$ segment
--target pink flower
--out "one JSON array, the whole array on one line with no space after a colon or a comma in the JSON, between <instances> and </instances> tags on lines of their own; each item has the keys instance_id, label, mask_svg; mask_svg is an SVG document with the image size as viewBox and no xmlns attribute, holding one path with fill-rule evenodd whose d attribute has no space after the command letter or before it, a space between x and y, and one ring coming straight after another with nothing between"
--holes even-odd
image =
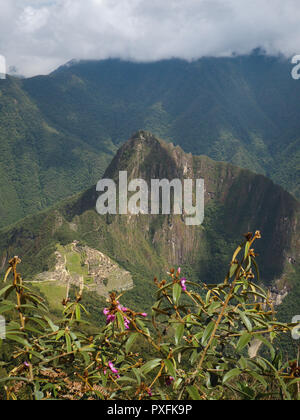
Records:
<instances>
[{"instance_id":1,"label":"pink flower","mask_svg":"<svg viewBox=\"0 0 300 420\"><path fill-rule=\"evenodd\" d=\"M128 310L128 308L121 305L118 305L117 309L118 307L118 311L119 310L123 312L127 312Z\"/></svg>"},{"instance_id":2,"label":"pink flower","mask_svg":"<svg viewBox=\"0 0 300 420\"><path fill-rule=\"evenodd\" d=\"M110 312L108 308L104 308L103 313L106 317Z\"/></svg>"},{"instance_id":3,"label":"pink flower","mask_svg":"<svg viewBox=\"0 0 300 420\"><path fill-rule=\"evenodd\" d=\"M116 317L114 316L116 315L109 314L108 316L107 314L107 318L106 320L107 324L111 323L112 321L113 323Z\"/></svg>"},{"instance_id":4,"label":"pink flower","mask_svg":"<svg viewBox=\"0 0 300 420\"><path fill-rule=\"evenodd\" d=\"M113 373L118 374L118 370L116 369L111 361L110 362L109 360L108 365L110 369Z\"/></svg>"},{"instance_id":5,"label":"pink flower","mask_svg":"<svg viewBox=\"0 0 300 420\"><path fill-rule=\"evenodd\" d=\"M181 272L181 268L179 267L177 271L178 274L182 273Z\"/></svg>"},{"instance_id":6,"label":"pink flower","mask_svg":"<svg viewBox=\"0 0 300 420\"><path fill-rule=\"evenodd\" d=\"M152 393L151 389L149 388L148 387L147 392L150 397L152 397L153 394Z\"/></svg>"},{"instance_id":7,"label":"pink flower","mask_svg":"<svg viewBox=\"0 0 300 420\"><path fill-rule=\"evenodd\" d=\"M126 318L124 316L124 324L126 329L129 329L130 323L130 321Z\"/></svg>"},{"instance_id":8,"label":"pink flower","mask_svg":"<svg viewBox=\"0 0 300 420\"><path fill-rule=\"evenodd\" d=\"M149 315L146 313L141 313L142 318L143 317L147 317Z\"/></svg>"},{"instance_id":9,"label":"pink flower","mask_svg":"<svg viewBox=\"0 0 300 420\"><path fill-rule=\"evenodd\" d=\"M24 362L24 366L28 368L30 366L28 362Z\"/></svg>"},{"instance_id":10,"label":"pink flower","mask_svg":"<svg viewBox=\"0 0 300 420\"><path fill-rule=\"evenodd\" d=\"M186 279L184 278L183 277L180 281L181 286L183 291L186 291L187 289L185 283L186 283Z\"/></svg>"}]
</instances>

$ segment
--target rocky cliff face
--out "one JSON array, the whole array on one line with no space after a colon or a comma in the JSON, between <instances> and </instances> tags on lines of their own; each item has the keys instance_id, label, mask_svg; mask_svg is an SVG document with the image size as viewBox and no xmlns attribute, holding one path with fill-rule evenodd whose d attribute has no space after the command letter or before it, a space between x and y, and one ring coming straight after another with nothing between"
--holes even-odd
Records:
<instances>
[{"instance_id":1,"label":"rocky cliff face","mask_svg":"<svg viewBox=\"0 0 300 420\"><path fill-rule=\"evenodd\" d=\"M154 217L149 217L144 223L144 231L151 240L153 245L159 247L166 258L171 264L197 263L213 257L213 249L217 244L211 244L212 240L220 241L220 237L232 240L249 231L258 229L262 231L263 238L258 246L262 255L263 274L266 279L270 280L280 276L292 255L295 263L299 260L300 243L299 239L299 203L289 194L264 176L257 175L229 164L214 161L204 156L194 156L184 153L180 147L161 141L148 132L140 131L135 135L120 149L107 170L104 177L111 178L117 180L119 170L127 170L129 180L136 178L141 178L149 181L154 178L163 179L185 178L196 179L203 178L205 182L205 220L203 226L189 227L185 226L183 218L175 215L160 220L159 228L153 228ZM130 224L138 226L140 221L129 217Z\"/></svg>"},{"instance_id":2,"label":"rocky cliff face","mask_svg":"<svg viewBox=\"0 0 300 420\"><path fill-rule=\"evenodd\" d=\"M227 265L232 251L240 240L242 234L250 231L261 230L263 239L257 244L262 280L269 283L284 276L288 265L290 276L300 260L299 225L299 203L288 193L265 177L222 162L216 162L204 156L194 156L184 153L180 147L165 143L146 131L140 131L121 147L103 176L117 181L120 171L127 171L128 179L141 178L149 182L153 179L196 179L203 178L205 183L205 214L204 223L200 226L186 226L183 215L112 215L100 216L95 209L98 194L94 186L82 194L66 201L54 209L39 215L28 218L0 234L0 255L8 257L17 253L22 257L25 271L34 274L46 271L45 268L53 269L55 262L52 256L57 244L67 245L76 240L83 243L90 248L101 252L111 258L128 271L137 275L140 293L147 293L143 289L146 280L174 265L186 265L193 268L201 280L208 282L220 281L227 270ZM292 256L294 265L288 262Z\"/></svg>"}]
</instances>

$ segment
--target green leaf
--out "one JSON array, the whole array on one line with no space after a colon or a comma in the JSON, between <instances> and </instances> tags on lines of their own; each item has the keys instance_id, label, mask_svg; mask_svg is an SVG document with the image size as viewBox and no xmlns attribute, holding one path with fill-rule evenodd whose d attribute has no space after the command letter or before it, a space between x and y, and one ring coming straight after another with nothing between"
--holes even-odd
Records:
<instances>
[{"instance_id":1,"label":"green leaf","mask_svg":"<svg viewBox=\"0 0 300 420\"><path fill-rule=\"evenodd\" d=\"M123 376L119 378L115 381L120 382L130 382L135 383L137 382L136 379L126 376Z\"/></svg>"},{"instance_id":2,"label":"green leaf","mask_svg":"<svg viewBox=\"0 0 300 420\"><path fill-rule=\"evenodd\" d=\"M266 388L268 387L268 383L267 382L263 377L264 376L259 375L257 372L251 371L248 373L254 378L257 380Z\"/></svg>"},{"instance_id":3,"label":"green leaf","mask_svg":"<svg viewBox=\"0 0 300 420\"><path fill-rule=\"evenodd\" d=\"M15 323L9 323L11 324L7 325L6 330L7 334L19 335L26 336L26 332L20 330L20 328L18 324L16 326Z\"/></svg>"},{"instance_id":4,"label":"green leaf","mask_svg":"<svg viewBox=\"0 0 300 420\"><path fill-rule=\"evenodd\" d=\"M248 241L245 246L244 259L245 259L247 258L250 246L250 242Z\"/></svg>"},{"instance_id":5,"label":"green leaf","mask_svg":"<svg viewBox=\"0 0 300 420\"><path fill-rule=\"evenodd\" d=\"M294 379L290 382L289 382L287 386L289 387L295 384L300 382L300 378L296 378Z\"/></svg>"},{"instance_id":6,"label":"green leaf","mask_svg":"<svg viewBox=\"0 0 300 420\"><path fill-rule=\"evenodd\" d=\"M9 285L0 290L0 296L1 296L5 294L6 294L5 297L6 298L8 297L11 292L15 287L11 285Z\"/></svg>"},{"instance_id":7,"label":"green leaf","mask_svg":"<svg viewBox=\"0 0 300 420\"><path fill-rule=\"evenodd\" d=\"M179 300L181 296L182 290L181 286L177 283L176 282L173 286L173 300L175 305L178 306Z\"/></svg>"},{"instance_id":8,"label":"green leaf","mask_svg":"<svg viewBox=\"0 0 300 420\"><path fill-rule=\"evenodd\" d=\"M201 398L199 393L197 389L193 384L192 386L188 386L187 389L188 393L192 400L200 400Z\"/></svg>"},{"instance_id":9,"label":"green leaf","mask_svg":"<svg viewBox=\"0 0 300 420\"><path fill-rule=\"evenodd\" d=\"M81 315L80 306L78 303L76 306L75 313L77 322L78 321L82 320L81 319Z\"/></svg>"},{"instance_id":10,"label":"green leaf","mask_svg":"<svg viewBox=\"0 0 300 420\"><path fill-rule=\"evenodd\" d=\"M88 366L90 363L90 359L89 354L88 354L85 352L81 352L81 354L84 360L85 364L85 366Z\"/></svg>"},{"instance_id":11,"label":"green leaf","mask_svg":"<svg viewBox=\"0 0 300 420\"><path fill-rule=\"evenodd\" d=\"M214 329L215 325L215 321L211 321L206 328L204 332L202 338L201 343L204 347L206 345Z\"/></svg>"},{"instance_id":12,"label":"green leaf","mask_svg":"<svg viewBox=\"0 0 300 420\"><path fill-rule=\"evenodd\" d=\"M256 395L256 394L255 390L246 385L242 383L238 383L237 386L240 388L236 390L243 395L246 400L254 400Z\"/></svg>"},{"instance_id":13,"label":"green leaf","mask_svg":"<svg viewBox=\"0 0 300 420\"><path fill-rule=\"evenodd\" d=\"M72 352L72 347L70 335L67 332L65 335L66 344L67 348L67 352L70 353Z\"/></svg>"},{"instance_id":14,"label":"green leaf","mask_svg":"<svg viewBox=\"0 0 300 420\"><path fill-rule=\"evenodd\" d=\"M27 294L26 296L28 300L38 305L39 309L43 309L45 312L49 312L49 311L48 307L44 304L40 297L36 296L32 294Z\"/></svg>"},{"instance_id":15,"label":"green leaf","mask_svg":"<svg viewBox=\"0 0 300 420\"><path fill-rule=\"evenodd\" d=\"M30 354L40 360L44 360L44 356L42 354L32 350L31 349Z\"/></svg>"},{"instance_id":16,"label":"green leaf","mask_svg":"<svg viewBox=\"0 0 300 420\"><path fill-rule=\"evenodd\" d=\"M117 312L116 317L117 317L118 325L123 333L125 330L125 328L124 319L121 313Z\"/></svg>"},{"instance_id":17,"label":"green leaf","mask_svg":"<svg viewBox=\"0 0 300 420\"><path fill-rule=\"evenodd\" d=\"M207 309L207 313L210 315L213 315L215 313L217 309L221 307L222 303L223 302L217 301L215 301L211 303Z\"/></svg>"},{"instance_id":18,"label":"green leaf","mask_svg":"<svg viewBox=\"0 0 300 420\"><path fill-rule=\"evenodd\" d=\"M247 361L242 355L238 363L239 365L242 369L246 369L247 367Z\"/></svg>"},{"instance_id":19,"label":"green leaf","mask_svg":"<svg viewBox=\"0 0 300 420\"><path fill-rule=\"evenodd\" d=\"M77 336L74 332L70 331L70 336L74 342L75 341L77 340Z\"/></svg>"},{"instance_id":20,"label":"green leaf","mask_svg":"<svg viewBox=\"0 0 300 420\"><path fill-rule=\"evenodd\" d=\"M161 364L161 360L163 359L153 359L146 363L141 369L143 373L145 375L152 371L154 369Z\"/></svg>"},{"instance_id":21,"label":"green leaf","mask_svg":"<svg viewBox=\"0 0 300 420\"><path fill-rule=\"evenodd\" d=\"M89 314L85 307L81 304L79 304L80 308L84 311L86 315L90 315Z\"/></svg>"},{"instance_id":22,"label":"green leaf","mask_svg":"<svg viewBox=\"0 0 300 420\"><path fill-rule=\"evenodd\" d=\"M194 350L191 354L190 359L190 364L193 365L194 365L194 364L196 360L199 355L197 351L198 350Z\"/></svg>"},{"instance_id":23,"label":"green leaf","mask_svg":"<svg viewBox=\"0 0 300 420\"><path fill-rule=\"evenodd\" d=\"M233 369L226 373L224 377L223 378L223 384L224 384L230 380L240 375L241 374L241 370L237 368Z\"/></svg>"},{"instance_id":24,"label":"green leaf","mask_svg":"<svg viewBox=\"0 0 300 420\"><path fill-rule=\"evenodd\" d=\"M265 358L261 358L274 372L275 376L280 384L282 392L289 401L291 398L291 396L287 390L287 387L285 383L280 375L278 371L278 366L276 367L266 359Z\"/></svg>"},{"instance_id":25,"label":"green leaf","mask_svg":"<svg viewBox=\"0 0 300 420\"><path fill-rule=\"evenodd\" d=\"M252 332L252 326L251 322L244 312L240 311L239 312L240 316L242 320L242 321L246 327L249 332Z\"/></svg>"},{"instance_id":26,"label":"green leaf","mask_svg":"<svg viewBox=\"0 0 300 420\"><path fill-rule=\"evenodd\" d=\"M5 305L1 306L0 310L0 314L4 314L3 313L11 311L14 307L15 309L15 303L11 303L11 305Z\"/></svg>"},{"instance_id":27,"label":"green leaf","mask_svg":"<svg viewBox=\"0 0 300 420\"><path fill-rule=\"evenodd\" d=\"M132 369L132 370L135 375L137 379L138 384L140 387L141 381L141 377L140 370L135 368Z\"/></svg>"},{"instance_id":28,"label":"green leaf","mask_svg":"<svg viewBox=\"0 0 300 420\"><path fill-rule=\"evenodd\" d=\"M252 338L252 335L248 333L244 333L240 338L237 344L236 351L239 352L244 349L247 344L249 343Z\"/></svg>"},{"instance_id":29,"label":"green leaf","mask_svg":"<svg viewBox=\"0 0 300 420\"><path fill-rule=\"evenodd\" d=\"M247 259L246 257L247 265L245 268L245 271L248 272L251 267L251 259L248 255Z\"/></svg>"},{"instance_id":30,"label":"green leaf","mask_svg":"<svg viewBox=\"0 0 300 420\"><path fill-rule=\"evenodd\" d=\"M6 339L11 340L23 345L23 346L27 347L31 347L27 340L23 338L18 335L11 334L7 333L6 335Z\"/></svg>"},{"instance_id":31,"label":"green leaf","mask_svg":"<svg viewBox=\"0 0 300 420\"><path fill-rule=\"evenodd\" d=\"M56 337L56 341L57 341L62 337L64 336L65 332L64 330L60 330L57 334Z\"/></svg>"},{"instance_id":32,"label":"green leaf","mask_svg":"<svg viewBox=\"0 0 300 420\"><path fill-rule=\"evenodd\" d=\"M175 378L176 376L176 370L173 363L170 359L165 359L164 362L168 375L169 374L173 377Z\"/></svg>"},{"instance_id":33,"label":"green leaf","mask_svg":"<svg viewBox=\"0 0 300 420\"><path fill-rule=\"evenodd\" d=\"M270 321L269 324L269 325L280 326L285 328L289 328L288 327L286 323Z\"/></svg>"},{"instance_id":34,"label":"green leaf","mask_svg":"<svg viewBox=\"0 0 300 420\"><path fill-rule=\"evenodd\" d=\"M273 360L274 360L276 353L274 348L272 344L264 337L260 335L261 336L257 336L256 339L258 339L260 341L269 348L270 353L272 361Z\"/></svg>"},{"instance_id":35,"label":"green leaf","mask_svg":"<svg viewBox=\"0 0 300 420\"><path fill-rule=\"evenodd\" d=\"M175 332L175 343L177 346L180 342L183 336L184 332L184 324L181 323L177 325Z\"/></svg>"},{"instance_id":36,"label":"green leaf","mask_svg":"<svg viewBox=\"0 0 300 420\"><path fill-rule=\"evenodd\" d=\"M174 386L173 387L175 391L177 390L183 381L183 380L182 378L178 378L174 383Z\"/></svg>"},{"instance_id":37,"label":"green leaf","mask_svg":"<svg viewBox=\"0 0 300 420\"><path fill-rule=\"evenodd\" d=\"M142 330L144 332L148 335L150 335L149 329L146 327L142 320L141 320L137 318L136 321L137 324Z\"/></svg>"},{"instance_id":38,"label":"green leaf","mask_svg":"<svg viewBox=\"0 0 300 420\"><path fill-rule=\"evenodd\" d=\"M125 348L126 353L129 353L130 350L135 341L139 335L138 333L135 333L131 334L126 343Z\"/></svg>"},{"instance_id":39,"label":"green leaf","mask_svg":"<svg viewBox=\"0 0 300 420\"><path fill-rule=\"evenodd\" d=\"M27 320L33 321L32 322L37 324L43 328L44 330L46 325L46 324L44 320L40 318L39 319L36 315L36 317L27 317Z\"/></svg>"},{"instance_id":40,"label":"green leaf","mask_svg":"<svg viewBox=\"0 0 300 420\"><path fill-rule=\"evenodd\" d=\"M230 267L229 277L231 278L236 272L239 266L238 264L232 264L231 269Z\"/></svg>"},{"instance_id":41,"label":"green leaf","mask_svg":"<svg viewBox=\"0 0 300 420\"><path fill-rule=\"evenodd\" d=\"M17 381L30 382L28 378L24 377L6 377L4 378L0 378L0 383L4 382L13 381Z\"/></svg>"},{"instance_id":42,"label":"green leaf","mask_svg":"<svg viewBox=\"0 0 300 420\"><path fill-rule=\"evenodd\" d=\"M27 332L31 332L37 334L38 336L42 335L42 331L38 330L38 329L28 325L27 326L26 324L25 329L26 334Z\"/></svg>"},{"instance_id":43,"label":"green leaf","mask_svg":"<svg viewBox=\"0 0 300 420\"><path fill-rule=\"evenodd\" d=\"M258 297L262 298L264 301L266 298L267 297L263 294L258 292L255 292L250 290L249 289L248 294L251 294Z\"/></svg>"},{"instance_id":44,"label":"green leaf","mask_svg":"<svg viewBox=\"0 0 300 420\"><path fill-rule=\"evenodd\" d=\"M45 317L45 319L48 323L50 327L53 332L57 332L59 329L59 327L54 324L51 319L45 316L44 319Z\"/></svg>"}]
</instances>

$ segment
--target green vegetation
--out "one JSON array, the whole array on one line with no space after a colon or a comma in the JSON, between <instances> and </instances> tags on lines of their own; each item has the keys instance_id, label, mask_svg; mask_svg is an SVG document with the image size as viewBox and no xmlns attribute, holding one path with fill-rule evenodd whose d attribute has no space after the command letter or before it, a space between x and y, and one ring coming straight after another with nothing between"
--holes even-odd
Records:
<instances>
[{"instance_id":1,"label":"green vegetation","mask_svg":"<svg viewBox=\"0 0 300 420\"><path fill-rule=\"evenodd\" d=\"M65 259L66 261L66 270L72 274L76 274L80 275L84 277L84 281L88 281L89 279L89 274L87 265L84 263L82 254L74 250L74 245L70 244L68 246L64 247L63 247L59 245L58 244L57 249Z\"/></svg>"},{"instance_id":2,"label":"green vegetation","mask_svg":"<svg viewBox=\"0 0 300 420\"><path fill-rule=\"evenodd\" d=\"M268 176L289 191L299 197L299 117L297 111L300 107L299 85L290 76L291 64L283 59L254 54L249 56L230 58L206 58L190 63L178 60L170 60L154 63L130 63L117 60L106 60L98 62L84 62L62 67L50 75L21 80L10 77L0 81L0 227L10 224L23 217L50 206L59 200L85 189L98 181L118 147L135 132L142 128L179 145L187 152L200 155L205 154L218 161L226 161Z\"/></svg>"},{"instance_id":3,"label":"green vegetation","mask_svg":"<svg viewBox=\"0 0 300 420\"><path fill-rule=\"evenodd\" d=\"M86 310L84 306L84 291L81 287L72 297L67 294L63 301L63 318L52 320L42 299L25 286L16 268L20 261L17 256L9 261L9 266L4 279L5 285L0 291L0 311L7 319L6 340L0 340L2 357L0 376L0 388L1 398L7 400L117 400L147 399L154 400L300 400L300 369L298 361L284 359L274 343L275 339L290 333L294 325L278 322L267 293L258 285L259 275L253 245L260 236L258 230L254 236L250 233L232 256L227 276L221 284L210 285L193 283L182 276L181 269L171 269L167 280L154 279L156 300L152 307L152 324L148 313L138 312L122 305L119 300L122 296L112 293L103 311L107 324L92 335L83 317Z\"/></svg>"},{"instance_id":4,"label":"green vegetation","mask_svg":"<svg viewBox=\"0 0 300 420\"><path fill-rule=\"evenodd\" d=\"M10 224L29 214L35 213L51 205L60 200L84 189L96 182L101 176L110 160L115 148L112 144L110 151L99 150L95 147L86 145L81 139L52 126L42 114L35 103L22 88L22 81L11 78L0 82L0 189L1 193L0 210L0 228Z\"/></svg>"},{"instance_id":5,"label":"green vegetation","mask_svg":"<svg viewBox=\"0 0 300 420\"><path fill-rule=\"evenodd\" d=\"M34 280L37 274L53 270L55 266L55 251L59 248L66 257L69 269L84 276L86 286L90 277L82 263L82 253L70 253L72 243L77 240L82 250L85 246L103 253L132 275L134 287L126 294L128 304L141 310L149 310L151 304L149 296L154 291L153 276L162 276L169 266L182 266L196 283L217 283L220 277L226 275L226 264L241 234L250 231L256 226L263 232L263 237L257 247L261 274L261 284L270 287L279 279L279 292L285 285L296 291L300 276L295 264L289 263L289 256L298 261L299 249L299 204L292 196L263 176L257 175L225 163L217 163L205 156L195 157L186 154L178 147L174 147L159 140L149 133L140 132L122 146L106 171L105 177L117 179L120 170L127 170L129 181L132 177L168 179L183 178L183 164L189 167L188 177L205 179L206 193L205 218L202 226L187 227L180 216L150 216L142 215L130 218L126 216L100 216L95 212L96 194L94 187L47 210L25 219L10 227L0 231L0 254L3 270L6 262L16 254L22 258L22 271L26 281ZM113 278L109 290L122 286L122 276L117 275L115 284Z\"/></svg>"},{"instance_id":6,"label":"green vegetation","mask_svg":"<svg viewBox=\"0 0 300 420\"><path fill-rule=\"evenodd\" d=\"M2 399L131 399L135 397L162 399L299 399L299 363L290 360L298 356L299 349L290 335L291 320L299 311L300 288L299 201L264 176L268 176L299 198L299 118L300 96L289 73L289 65L283 60L253 54L248 57L205 59L190 63L176 60L144 64L108 60L101 62L84 62L61 68L49 76L23 80L0 80L0 273L3 277L9 261L14 281L0 290L0 313L8 318L8 339L0 344L0 389ZM180 216L99 216L95 210L96 198L95 186L79 194L104 176L117 180L119 170L127 170L129 179L136 178L205 178L205 220L202 226L187 227ZM86 263L86 248L103 253L116 263L118 269L102 281L107 290L122 290L124 269L132 276L134 287L126 293L126 306L135 310L122 307L113 293L107 314L112 322L103 328L105 298L91 291L96 282ZM54 270L56 262L55 251L59 251L70 274L81 278L79 291L54 281L35 282L36 276ZM254 226L264 233L257 246L260 275L256 272L255 257L250 247L252 234L230 259L241 233L254 231ZM288 292L276 314L265 287ZM119 149L111 164L107 166L118 146L141 126L184 148L165 143L148 132L140 131ZM178 272L171 270L169 282L152 281L154 276L161 278L169 266L180 266L188 281L182 283ZM14 255L21 256L25 283L15 271L18 262ZM249 353L258 343L260 351L252 357ZM228 270L227 261L231 261L225 283L218 284ZM152 311L152 323L141 314ZM61 316L61 301L64 306L63 320ZM151 296L155 294L157 300L154 305ZM186 152L201 154L194 157ZM74 242L81 244L74 250Z\"/></svg>"},{"instance_id":7,"label":"green vegetation","mask_svg":"<svg viewBox=\"0 0 300 420\"><path fill-rule=\"evenodd\" d=\"M299 315L300 289L300 266L298 262L294 269L287 278L287 282L290 288L288 295L284 298L283 304L278 307L278 318L284 322L290 322L295 316ZM284 354L288 354L294 356L292 357L297 357L298 348L297 343L289 336L283 336L278 342Z\"/></svg>"},{"instance_id":8,"label":"green vegetation","mask_svg":"<svg viewBox=\"0 0 300 420\"><path fill-rule=\"evenodd\" d=\"M299 141L299 119L297 111L300 106L299 87L291 77L291 64L281 58L268 57L256 52L252 55L232 58L204 58L190 63L179 60L169 60L153 63L132 63L115 60L83 62L60 68L49 77L35 78L24 81L23 88L35 101L55 127L60 127L92 145L102 146L107 137L117 146L139 129L147 129L156 135L181 146L187 152L207 155L217 161L226 161L268 176L299 197L299 155L297 146Z\"/></svg>"},{"instance_id":9,"label":"green vegetation","mask_svg":"<svg viewBox=\"0 0 300 420\"><path fill-rule=\"evenodd\" d=\"M66 295L66 286L59 285L55 284L52 283L54 282L48 282L46 281L38 284L34 284L34 288L36 288L39 292L46 300L49 306L50 311L56 313L61 307L61 303L65 297Z\"/></svg>"}]
</instances>

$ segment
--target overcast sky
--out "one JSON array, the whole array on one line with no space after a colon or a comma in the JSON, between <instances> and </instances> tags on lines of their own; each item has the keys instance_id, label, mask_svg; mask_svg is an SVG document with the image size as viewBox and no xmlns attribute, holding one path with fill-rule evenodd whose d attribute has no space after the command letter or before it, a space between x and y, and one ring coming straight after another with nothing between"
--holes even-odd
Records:
<instances>
[{"instance_id":1,"label":"overcast sky","mask_svg":"<svg viewBox=\"0 0 300 420\"><path fill-rule=\"evenodd\" d=\"M233 52L243 54L247 53L259 46L263 48L270 54L282 53L288 56L300 53L300 0L294 0L0 0L0 54L5 56L8 66L16 66L19 72L27 76L48 73L71 59L101 59L111 57L142 61L174 57L193 59L208 55L218 56L229 55Z\"/></svg>"}]
</instances>

